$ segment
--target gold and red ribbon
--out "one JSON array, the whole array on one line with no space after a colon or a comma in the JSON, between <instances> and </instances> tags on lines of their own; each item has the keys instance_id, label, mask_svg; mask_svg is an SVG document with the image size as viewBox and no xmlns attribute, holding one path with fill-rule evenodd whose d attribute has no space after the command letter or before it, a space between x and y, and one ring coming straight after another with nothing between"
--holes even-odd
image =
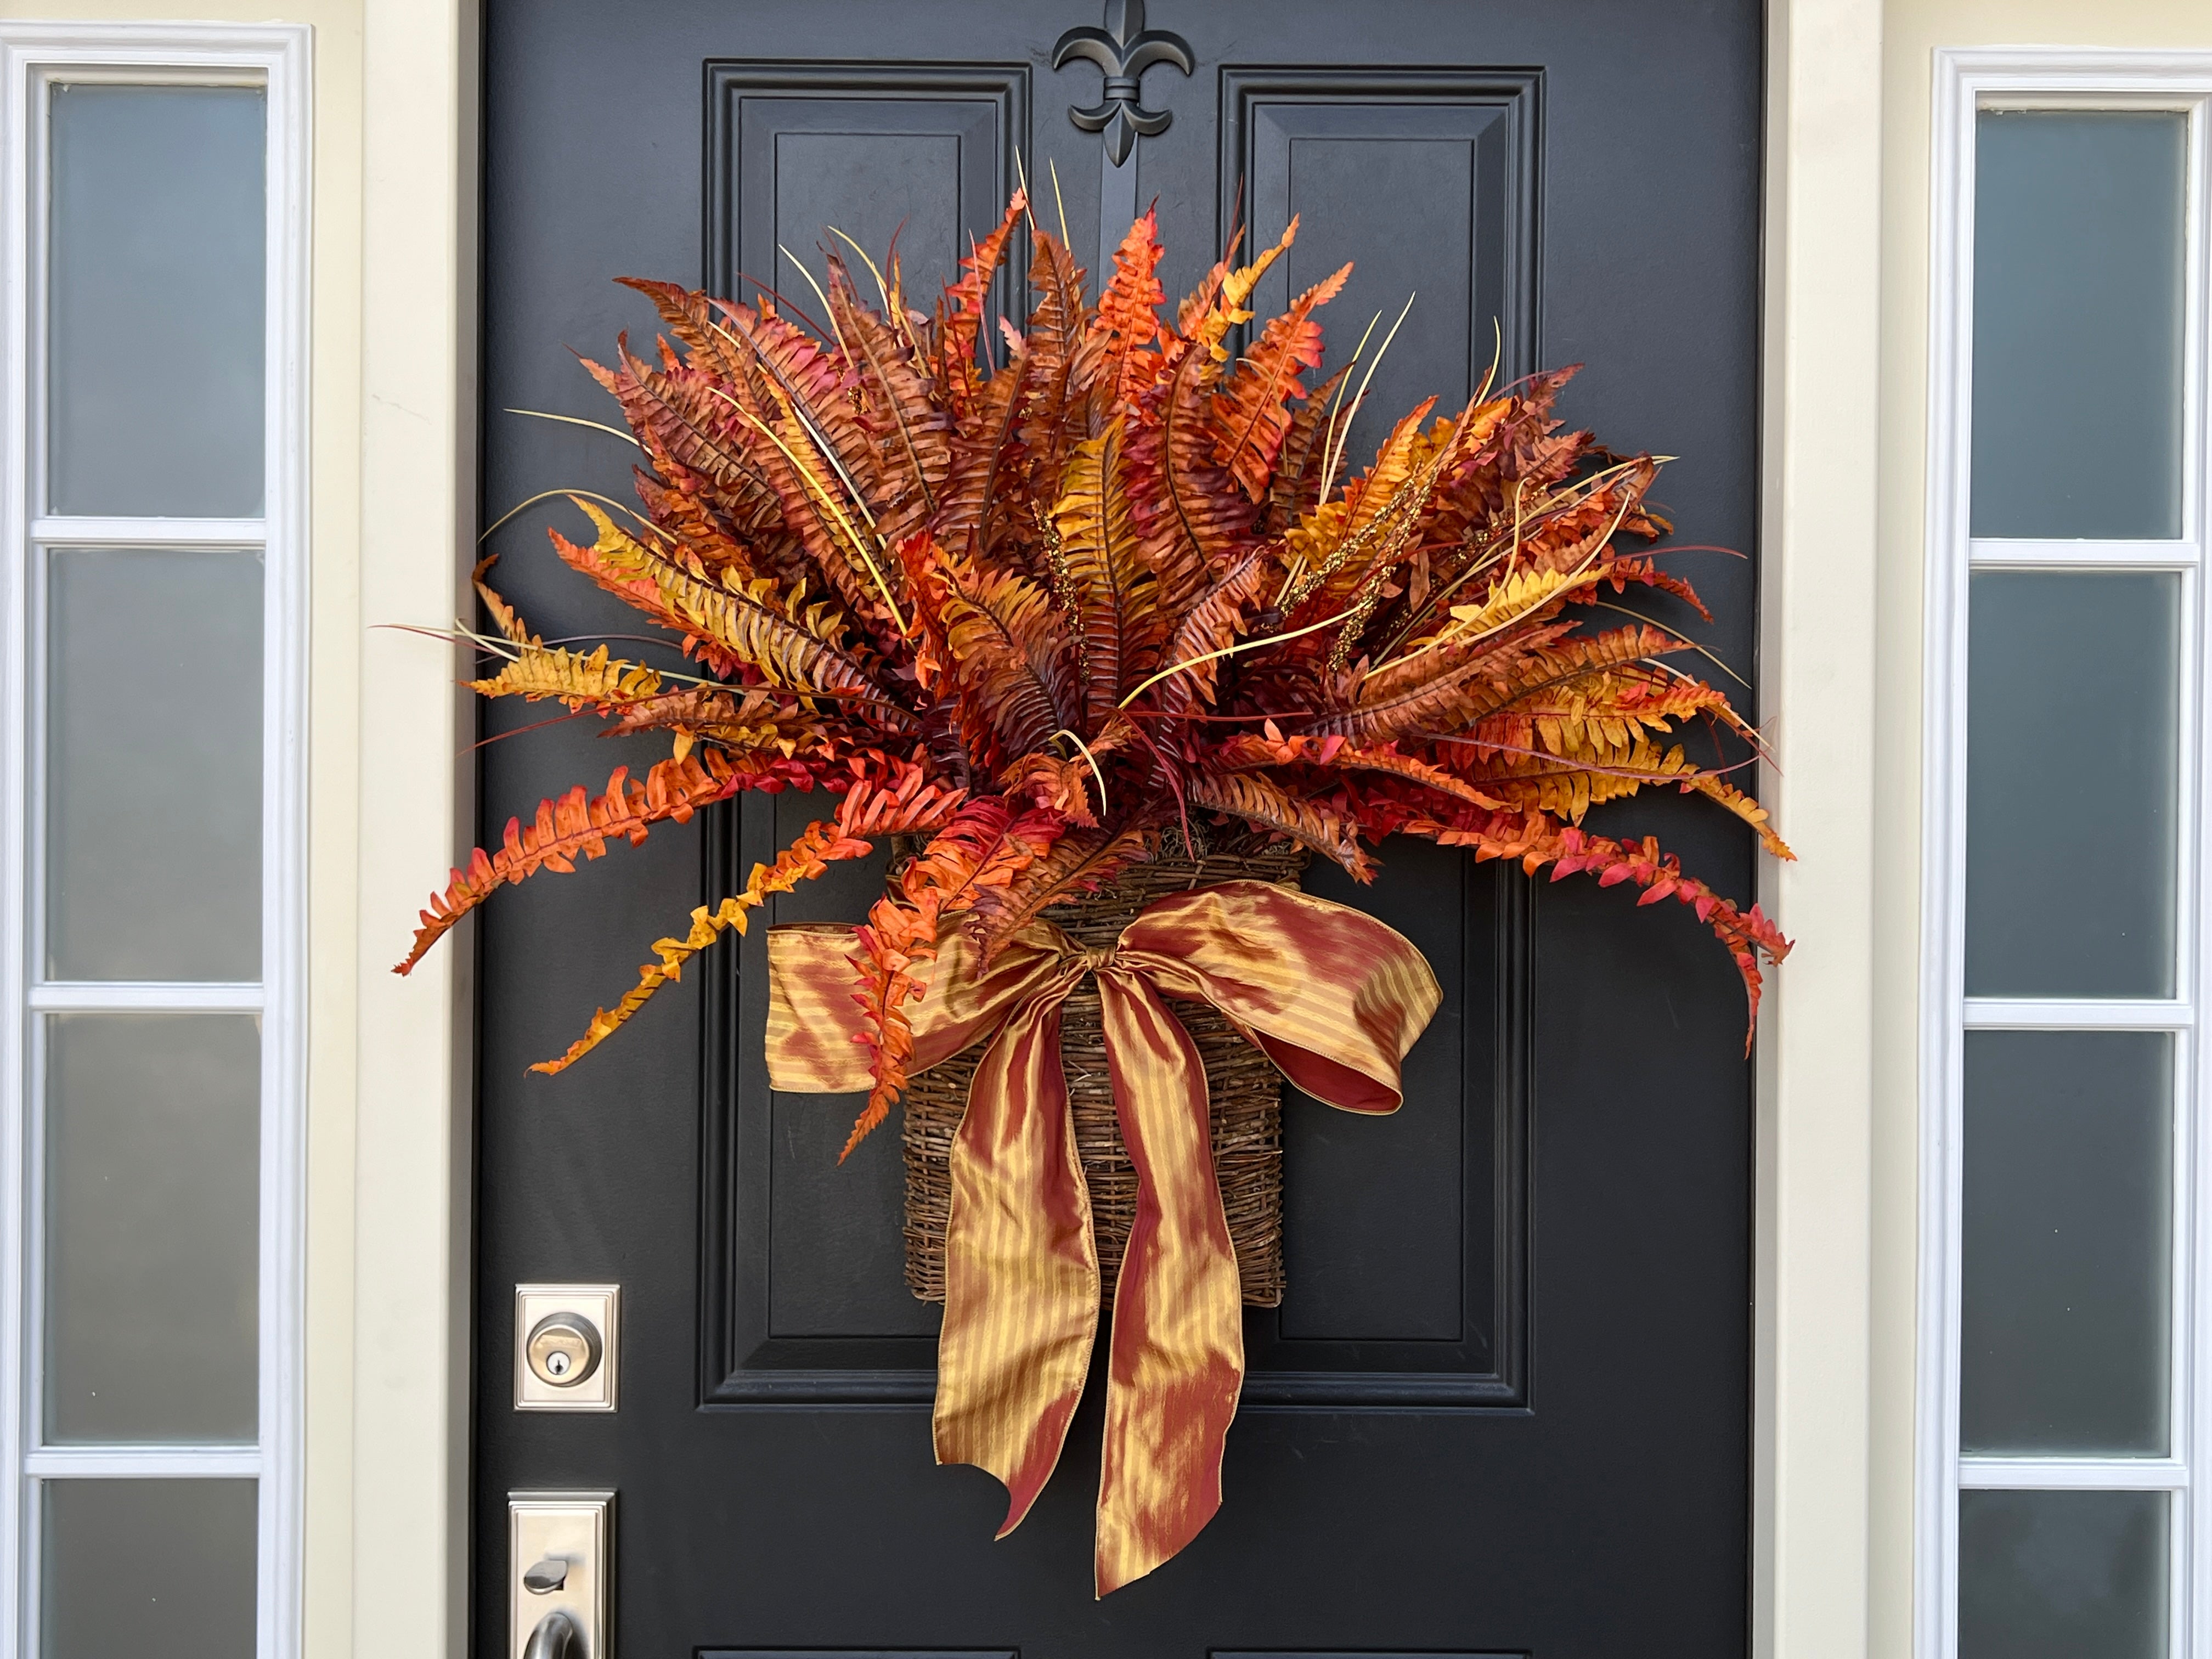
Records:
<instances>
[{"instance_id":1,"label":"gold and red ribbon","mask_svg":"<svg viewBox=\"0 0 2212 1659\"><path fill-rule=\"evenodd\" d=\"M1196 1049L1162 996L1212 1003L1309 1096L1351 1112L1388 1114L1401 1105L1400 1063L1437 1008L1441 992L1421 953L1394 930L1350 908L1263 882L1232 881L1158 900L1134 920L1111 949L1087 950L1048 923L1033 923L1006 941L987 967L954 923L941 941L926 994L911 1012L916 1073L988 1039L951 1154L951 1193L934 1430L937 1462L981 1466L1009 1488L1002 1537L1021 1522L1052 1473L1084 1385L1098 1320L1100 1274L1059 1048L1061 1003L1086 973L1097 975L1118 1120L1139 1182L1138 1210L1115 1297L1096 1539L1095 1584L1101 1596L1147 1573L1187 1545L1219 1509L1221 1461L1243 1372L1239 1276L1211 1156L1206 1084ZM855 1092L869 1085L848 928L801 925L772 928L767 1054L773 1088L799 1092Z\"/></svg>"}]
</instances>

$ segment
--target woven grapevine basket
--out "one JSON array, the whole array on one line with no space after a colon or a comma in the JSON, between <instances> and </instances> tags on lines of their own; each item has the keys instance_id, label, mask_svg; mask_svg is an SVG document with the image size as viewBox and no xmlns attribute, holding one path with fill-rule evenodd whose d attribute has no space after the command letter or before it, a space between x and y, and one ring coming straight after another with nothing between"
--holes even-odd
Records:
<instances>
[{"instance_id":1,"label":"woven grapevine basket","mask_svg":"<svg viewBox=\"0 0 2212 1659\"><path fill-rule=\"evenodd\" d=\"M1191 1036L1202 1060L1209 1094L1212 1147L1246 1305L1278 1307L1283 1296L1282 1231L1281 1074L1218 1011L1203 1003L1170 1000L1166 1004ZM1135 1215L1138 1182L1120 1133L1103 1045L1100 1000L1094 980L1086 975L1062 1005L1061 1050L1079 1156L1089 1193L1104 1300L1110 1302ZM984 1044L910 1079L903 1095L906 1277L914 1296L927 1303L945 1300L945 1241L950 1196L949 1152ZM1162 896L1230 879L1258 879L1296 887L1308 856L1303 848L1283 843L1190 857L1176 839L1161 853L1087 896L1048 908L1044 917L1085 946L1109 945L1143 908Z\"/></svg>"}]
</instances>

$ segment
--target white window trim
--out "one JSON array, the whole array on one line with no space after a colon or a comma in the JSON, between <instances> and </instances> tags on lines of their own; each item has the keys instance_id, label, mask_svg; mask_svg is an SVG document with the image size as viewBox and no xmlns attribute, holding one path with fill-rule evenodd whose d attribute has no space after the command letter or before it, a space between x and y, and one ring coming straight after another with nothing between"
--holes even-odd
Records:
<instances>
[{"instance_id":1,"label":"white window trim","mask_svg":"<svg viewBox=\"0 0 2212 1659\"><path fill-rule=\"evenodd\" d=\"M257 1659L289 1659L301 1649L306 999L306 805L311 32L305 25L0 23L0 361L20 367L34 362L29 327L37 288L33 159L43 151L40 125L49 77L255 81L266 87L268 210L265 517L244 523L33 520L26 493L37 447L38 406L20 369L8 375L0 425L0 706L18 716L0 720L0 1009L180 1006L173 988L48 986L26 997L27 725L20 712L33 705L27 664L28 550L50 535L107 544L228 544L265 550L264 894L262 986L193 988L196 1006L257 1009L264 1018L260 1166L259 1435L255 1447L191 1450L115 1447L38 1449L26 1372L32 1206L15 1203L33 1176L23 1087L27 1021L0 1013L0 1212L17 1218L0 1231L0 1656L37 1652L35 1567L28 1511L39 1476L252 1475L258 1480Z\"/></svg>"},{"instance_id":2,"label":"white window trim","mask_svg":"<svg viewBox=\"0 0 2212 1659\"><path fill-rule=\"evenodd\" d=\"M1917 1369L1915 1650L1918 1659L1956 1659L1958 1492L1971 1489L2130 1488L2174 1492L2169 1614L2172 1654L2212 1659L2212 1042L2206 1042L2212 818L2207 805L2207 582L2212 568L2207 532L2208 234L2212 223L2212 53L2021 47L1937 50L1934 64L1927 504L1920 1097L1919 1341ZM2179 571L2189 638L2180 693L2177 997L2139 1001L1966 999L1963 992L1966 665L1968 576L1991 568ZM2185 333L2183 536L2172 543L1976 541L1968 533L1975 115L1990 107L2165 108L2189 113ZM1962 1459L1959 1452L1960 1175L1963 1035L1966 1030L2084 1028L2173 1031L2176 1079L2172 1455L2164 1459Z\"/></svg>"}]
</instances>

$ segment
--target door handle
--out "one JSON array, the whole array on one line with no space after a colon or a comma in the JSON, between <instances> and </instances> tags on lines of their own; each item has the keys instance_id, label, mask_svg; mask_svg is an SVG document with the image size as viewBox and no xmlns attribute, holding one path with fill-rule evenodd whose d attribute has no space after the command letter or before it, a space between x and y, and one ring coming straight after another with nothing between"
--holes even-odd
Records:
<instances>
[{"instance_id":1,"label":"door handle","mask_svg":"<svg viewBox=\"0 0 2212 1659\"><path fill-rule=\"evenodd\" d=\"M556 1607L547 1612L534 1628L525 1648L524 1659L588 1659L588 1656L581 1655L576 1624L567 1611Z\"/></svg>"},{"instance_id":2,"label":"door handle","mask_svg":"<svg viewBox=\"0 0 2212 1659\"><path fill-rule=\"evenodd\" d=\"M613 1562L612 1492L517 1492L510 1493L507 1581L509 1625L502 1659L613 1659L611 1577Z\"/></svg>"}]
</instances>

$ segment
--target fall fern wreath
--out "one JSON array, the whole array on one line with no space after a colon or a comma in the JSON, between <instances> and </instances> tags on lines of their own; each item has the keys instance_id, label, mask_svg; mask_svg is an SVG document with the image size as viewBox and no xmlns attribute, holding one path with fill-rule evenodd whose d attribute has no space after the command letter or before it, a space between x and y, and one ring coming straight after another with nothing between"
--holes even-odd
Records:
<instances>
[{"instance_id":1,"label":"fall fern wreath","mask_svg":"<svg viewBox=\"0 0 2212 1659\"><path fill-rule=\"evenodd\" d=\"M1310 388L1323 355L1316 311L1342 288L1347 266L1246 334L1254 287L1297 232L1241 268L1225 260L1166 314L1153 216L1132 226L1094 302L1064 240L1030 226L1020 195L927 316L870 260L877 306L832 256L818 318L768 294L750 306L639 280L676 342L591 370L618 402L637 447L640 510L571 494L597 533L587 545L550 533L557 556L680 641L685 672L544 644L477 572L495 631L466 636L501 660L477 692L560 702L624 733L668 732L673 752L645 774L544 803L433 897L401 972L495 890L749 789L819 792L822 817L690 926L546 1072L574 1065L769 897L891 839L900 848L884 895L858 927L772 929L769 1061L779 1089L867 1091L848 1152L907 1094L910 1280L946 1303L934 1428L939 1461L979 1463L1007 1484L1014 1526L1049 1476L1087 1373L1103 1298L1112 1319L1096 1571L1103 1595L1174 1555L1218 1508L1221 1448L1242 1382L1241 1302L1279 1299L1279 1080L1346 1110L1395 1110L1400 1061L1437 1006L1436 981L1412 945L1369 916L1297 890L1309 854L1370 879L1375 844L1401 833L1692 906L1737 963L1755 1018L1763 964L1789 949L1771 924L1686 872L1651 840L1624 844L1580 827L1591 805L1659 785L1705 796L1790 855L1727 766L1697 763L1668 734L1700 720L1759 745L1723 693L1678 665L1690 643L1601 597L1642 586L1697 599L1644 550L1668 526L1645 501L1660 463L1613 455L1552 416L1566 370L1481 392L1461 411L1408 411L1360 471L1345 451L1376 355ZM1026 228L1031 308L992 340L986 296Z\"/></svg>"}]
</instances>

